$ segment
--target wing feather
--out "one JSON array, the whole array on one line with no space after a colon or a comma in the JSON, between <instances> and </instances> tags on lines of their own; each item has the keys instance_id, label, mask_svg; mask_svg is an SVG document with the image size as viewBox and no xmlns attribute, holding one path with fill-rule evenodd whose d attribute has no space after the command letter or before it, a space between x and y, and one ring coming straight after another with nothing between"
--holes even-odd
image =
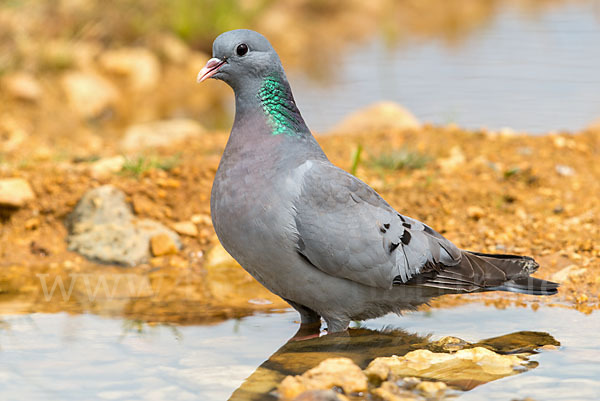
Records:
<instances>
[{"instance_id":1,"label":"wing feather","mask_svg":"<svg viewBox=\"0 0 600 401\"><path fill-rule=\"evenodd\" d=\"M298 251L315 266L326 273L374 287L391 288L393 284L405 283L415 276L433 269L438 271L440 265L451 266L458 264L462 253L452 243L423 223L398 213L369 186L355 177L326 162L312 161L309 168L304 168L301 175L296 175L301 184L293 207L298 239Z\"/></svg>"}]
</instances>

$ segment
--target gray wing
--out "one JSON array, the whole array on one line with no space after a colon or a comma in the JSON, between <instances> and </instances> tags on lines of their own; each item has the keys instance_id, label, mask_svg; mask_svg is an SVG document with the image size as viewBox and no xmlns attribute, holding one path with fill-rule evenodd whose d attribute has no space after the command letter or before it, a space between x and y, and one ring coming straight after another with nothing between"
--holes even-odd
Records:
<instances>
[{"instance_id":1,"label":"gray wing","mask_svg":"<svg viewBox=\"0 0 600 401\"><path fill-rule=\"evenodd\" d=\"M459 263L462 253L456 246L426 225L416 220L401 215L364 182L327 162L310 161L301 166L300 189L294 203L297 234L297 250L302 256L319 269L331 275L351 280L373 287L390 288L395 284L405 283L420 274L435 270L439 271L442 266L453 266Z\"/></svg>"}]
</instances>

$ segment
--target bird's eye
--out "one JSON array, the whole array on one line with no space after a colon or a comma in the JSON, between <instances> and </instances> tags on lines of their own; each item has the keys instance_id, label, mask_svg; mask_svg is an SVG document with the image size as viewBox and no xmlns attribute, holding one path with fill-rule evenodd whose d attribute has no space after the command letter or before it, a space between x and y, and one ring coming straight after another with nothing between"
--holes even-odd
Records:
<instances>
[{"instance_id":1,"label":"bird's eye","mask_svg":"<svg viewBox=\"0 0 600 401\"><path fill-rule=\"evenodd\" d=\"M243 44L238 45L236 49L236 52L238 56L244 56L248 51L248 47L246 44L242 43Z\"/></svg>"}]
</instances>

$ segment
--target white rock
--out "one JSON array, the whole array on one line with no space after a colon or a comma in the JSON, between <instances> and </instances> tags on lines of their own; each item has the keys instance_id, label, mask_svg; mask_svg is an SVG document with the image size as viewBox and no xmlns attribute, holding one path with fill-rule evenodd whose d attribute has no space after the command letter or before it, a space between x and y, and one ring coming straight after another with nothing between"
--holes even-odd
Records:
<instances>
[{"instance_id":1,"label":"white rock","mask_svg":"<svg viewBox=\"0 0 600 401\"><path fill-rule=\"evenodd\" d=\"M3 87L13 98L35 102L41 98L42 90L40 85L33 75L23 72L19 72L8 75L3 78Z\"/></svg>"},{"instance_id":2,"label":"white rock","mask_svg":"<svg viewBox=\"0 0 600 401\"><path fill-rule=\"evenodd\" d=\"M417 129L422 126L415 116L402 106L393 102L379 102L351 114L332 129L332 132L342 132L346 133L365 132L384 129L394 129L398 130L405 129Z\"/></svg>"},{"instance_id":3,"label":"white rock","mask_svg":"<svg viewBox=\"0 0 600 401\"><path fill-rule=\"evenodd\" d=\"M575 174L575 170L571 167L566 165L556 165L555 168L556 171L559 175L564 176L572 176Z\"/></svg>"},{"instance_id":4,"label":"white rock","mask_svg":"<svg viewBox=\"0 0 600 401\"><path fill-rule=\"evenodd\" d=\"M130 126L126 131L124 137L121 141L121 148L127 151L131 151L147 147L154 147L165 146L185 139L191 137L198 136L205 132L204 128L200 124L193 120L189 119L174 119L170 120L164 120Z\"/></svg>"},{"instance_id":5,"label":"white rock","mask_svg":"<svg viewBox=\"0 0 600 401\"><path fill-rule=\"evenodd\" d=\"M35 195L30 185L26 180L19 178L8 178L4 179L0 179L0 206L19 207L24 206L26 202L35 198Z\"/></svg>"},{"instance_id":6,"label":"white rock","mask_svg":"<svg viewBox=\"0 0 600 401\"><path fill-rule=\"evenodd\" d=\"M89 170L91 174L94 178L98 178L105 177L113 173L121 171L126 160L124 156L120 155L108 158L104 158L96 161L89 166Z\"/></svg>"},{"instance_id":7,"label":"white rock","mask_svg":"<svg viewBox=\"0 0 600 401\"><path fill-rule=\"evenodd\" d=\"M109 81L98 75L94 74L75 71L64 73L61 82L71 107L83 118L92 118L100 116L106 110L114 104L118 98L118 91L114 85Z\"/></svg>"},{"instance_id":8,"label":"white rock","mask_svg":"<svg viewBox=\"0 0 600 401\"><path fill-rule=\"evenodd\" d=\"M172 229L178 233L184 235L194 237L198 235L198 231L197 227L193 222L189 221L179 221L181 222L176 222L171 225Z\"/></svg>"},{"instance_id":9,"label":"white rock","mask_svg":"<svg viewBox=\"0 0 600 401\"><path fill-rule=\"evenodd\" d=\"M106 51L100 58L100 62L103 68L111 73L126 76L132 89L138 91L147 91L155 88L160 79L160 64L158 58L149 50L142 48L125 48L121 49Z\"/></svg>"},{"instance_id":10,"label":"white rock","mask_svg":"<svg viewBox=\"0 0 600 401\"><path fill-rule=\"evenodd\" d=\"M162 245L169 245L161 250L168 252L176 252L182 245L177 234L160 223L153 220L136 218L133 214L130 206L126 201L126 195L120 190L108 184L88 191L84 194L66 220L66 225L69 232L67 239L68 249L79 253L89 259L109 263L133 266L146 262L151 258L150 247L152 238L156 238L153 245L157 249Z\"/></svg>"}]
</instances>

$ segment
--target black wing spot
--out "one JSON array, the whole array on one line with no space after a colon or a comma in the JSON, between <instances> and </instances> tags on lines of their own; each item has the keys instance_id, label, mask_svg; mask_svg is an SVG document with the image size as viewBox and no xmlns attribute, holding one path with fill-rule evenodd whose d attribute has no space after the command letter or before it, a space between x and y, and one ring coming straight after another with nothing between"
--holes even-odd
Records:
<instances>
[{"instance_id":1,"label":"black wing spot","mask_svg":"<svg viewBox=\"0 0 600 401\"><path fill-rule=\"evenodd\" d=\"M399 218L400 218L402 222L406 222L406 221L402 215L398 213L399 214L397 214Z\"/></svg>"},{"instance_id":2,"label":"black wing spot","mask_svg":"<svg viewBox=\"0 0 600 401\"><path fill-rule=\"evenodd\" d=\"M405 230L401 238L401 240L404 245L408 245L410 242L412 236L408 230Z\"/></svg>"},{"instance_id":3,"label":"black wing spot","mask_svg":"<svg viewBox=\"0 0 600 401\"><path fill-rule=\"evenodd\" d=\"M423 229L426 233L430 235L434 235L436 234L429 226L425 225L424 224L424 229Z\"/></svg>"},{"instance_id":4,"label":"black wing spot","mask_svg":"<svg viewBox=\"0 0 600 401\"><path fill-rule=\"evenodd\" d=\"M380 227L380 232L385 234L387 231L384 227Z\"/></svg>"},{"instance_id":5,"label":"black wing spot","mask_svg":"<svg viewBox=\"0 0 600 401\"><path fill-rule=\"evenodd\" d=\"M395 243L391 242L389 248L389 252L390 254L395 250L397 249L400 243Z\"/></svg>"},{"instance_id":6,"label":"black wing spot","mask_svg":"<svg viewBox=\"0 0 600 401\"><path fill-rule=\"evenodd\" d=\"M385 229L389 229L390 228L390 224L389 223L385 223L384 226Z\"/></svg>"},{"instance_id":7,"label":"black wing spot","mask_svg":"<svg viewBox=\"0 0 600 401\"><path fill-rule=\"evenodd\" d=\"M403 223L403 226L406 228L410 228L408 229L412 228L411 224L409 223Z\"/></svg>"}]
</instances>

